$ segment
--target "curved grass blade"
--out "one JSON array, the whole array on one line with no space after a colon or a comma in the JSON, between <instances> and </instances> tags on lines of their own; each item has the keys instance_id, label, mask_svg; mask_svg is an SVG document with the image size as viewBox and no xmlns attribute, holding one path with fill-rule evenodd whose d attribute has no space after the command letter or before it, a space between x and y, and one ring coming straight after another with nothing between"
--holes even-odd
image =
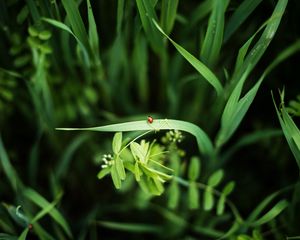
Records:
<instances>
[{"instance_id":1,"label":"curved grass blade","mask_svg":"<svg viewBox=\"0 0 300 240\"><path fill-rule=\"evenodd\" d=\"M281 200L269 211L259 219L251 224L251 226L256 227L260 226L272 220L278 216L287 206L288 208L289 203L285 200Z\"/></svg>"},{"instance_id":2,"label":"curved grass blade","mask_svg":"<svg viewBox=\"0 0 300 240\"><path fill-rule=\"evenodd\" d=\"M53 19L47 18L42 18L42 20L56 27L69 33L74 37L81 49L82 50L85 62L88 66L90 66L90 62L88 50L85 45L81 40L81 39L77 37L75 33L66 25L63 23Z\"/></svg>"},{"instance_id":3,"label":"curved grass blade","mask_svg":"<svg viewBox=\"0 0 300 240\"><path fill-rule=\"evenodd\" d=\"M183 57L200 73L208 83L212 85L215 89L218 95L220 95L223 90L223 88L219 80L213 72L203 63L174 41L164 32L154 19L153 20L154 24L159 31L169 40Z\"/></svg>"},{"instance_id":4,"label":"curved grass blade","mask_svg":"<svg viewBox=\"0 0 300 240\"><path fill-rule=\"evenodd\" d=\"M75 1L63 0L62 1L63 6L66 11L67 15L67 17L74 33L76 36L85 47L90 54L89 42L87 33L82 19L78 8Z\"/></svg>"},{"instance_id":5,"label":"curved grass blade","mask_svg":"<svg viewBox=\"0 0 300 240\"><path fill-rule=\"evenodd\" d=\"M251 72L261 58L265 52L270 43L274 37L275 34L281 21L281 19L285 11L285 10L288 0L279 0L270 18L267 22L266 28L265 29L260 38L253 47L249 53L246 57L245 60L238 70L237 70L232 78L232 82L234 86L238 83L240 79L243 75L245 71Z\"/></svg>"},{"instance_id":6,"label":"curved grass blade","mask_svg":"<svg viewBox=\"0 0 300 240\"><path fill-rule=\"evenodd\" d=\"M300 50L300 41L296 41L296 42L287 48L282 51L265 70L255 85L240 99L240 97L244 83L252 67L248 67L241 77L241 78L231 94L227 102L221 118L221 128L219 132L216 141L217 148L221 146L230 138L237 128L241 122L253 101L256 94L261 84L264 79L276 66L289 57Z\"/></svg>"},{"instance_id":7,"label":"curved grass blade","mask_svg":"<svg viewBox=\"0 0 300 240\"><path fill-rule=\"evenodd\" d=\"M24 196L37 205L43 209L47 208L48 209L51 204L42 196L32 189L28 188L23 191ZM67 235L68 237L72 238L72 234L69 226L67 222L57 209L54 206L49 213L50 216L60 225Z\"/></svg>"},{"instance_id":8,"label":"curved grass blade","mask_svg":"<svg viewBox=\"0 0 300 240\"><path fill-rule=\"evenodd\" d=\"M82 128L55 128L58 130L86 130L90 131L111 132L115 132L122 131L120 132L133 131L139 131L168 130L173 129L187 132L195 136L196 138L199 149L202 153L211 157L214 155L214 151L213 146L211 141L205 132L201 128L196 125L189 122L179 120L165 119L158 119L153 121L151 125L146 121L135 121L123 123L107 125L98 127Z\"/></svg>"}]
</instances>

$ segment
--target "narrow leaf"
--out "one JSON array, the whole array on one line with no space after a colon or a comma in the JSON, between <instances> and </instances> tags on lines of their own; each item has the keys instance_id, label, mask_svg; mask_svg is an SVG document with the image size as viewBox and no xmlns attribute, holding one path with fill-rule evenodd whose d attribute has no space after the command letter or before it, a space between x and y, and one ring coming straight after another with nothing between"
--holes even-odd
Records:
<instances>
[{"instance_id":1,"label":"narrow leaf","mask_svg":"<svg viewBox=\"0 0 300 240\"><path fill-rule=\"evenodd\" d=\"M116 133L115 133L112 144L112 148L114 153L116 154L120 154L119 153L121 149L122 143L122 132L118 132Z\"/></svg>"},{"instance_id":2,"label":"narrow leaf","mask_svg":"<svg viewBox=\"0 0 300 240\"><path fill-rule=\"evenodd\" d=\"M97 175L98 179L102 179L103 178L110 173L111 169L109 168L104 168L102 169L101 169Z\"/></svg>"},{"instance_id":3,"label":"narrow leaf","mask_svg":"<svg viewBox=\"0 0 300 240\"><path fill-rule=\"evenodd\" d=\"M38 206L42 208L48 208L48 207L50 204L45 198L32 189L28 188L23 191L24 196L30 200ZM49 213L50 216L62 227L66 234L70 237L72 237L71 231L69 226L67 222L57 209L54 207Z\"/></svg>"},{"instance_id":4,"label":"narrow leaf","mask_svg":"<svg viewBox=\"0 0 300 240\"><path fill-rule=\"evenodd\" d=\"M169 40L183 57L204 77L215 89L218 95L220 95L223 90L223 88L219 80L211 70L203 63L178 44L169 37L153 19L153 21L156 27L165 37L169 39Z\"/></svg>"},{"instance_id":5,"label":"narrow leaf","mask_svg":"<svg viewBox=\"0 0 300 240\"><path fill-rule=\"evenodd\" d=\"M285 200L281 200L270 210L264 215L256 221L250 225L256 227L264 224L272 220L278 216L287 206L288 208L289 203Z\"/></svg>"},{"instance_id":6,"label":"narrow leaf","mask_svg":"<svg viewBox=\"0 0 300 240\"><path fill-rule=\"evenodd\" d=\"M208 184L210 187L214 187L218 185L222 179L224 174L224 172L221 168L220 170L218 170L211 175L208 180Z\"/></svg>"},{"instance_id":7,"label":"narrow leaf","mask_svg":"<svg viewBox=\"0 0 300 240\"><path fill-rule=\"evenodd\" d=\"M188 190L188 197L189 209L194 210L194 209L198 209L199 207L199 192L197 186L195 182L190 182Z\"/></svg>"},{"instance_id":8,"label":"narrow leaf","mask_svg":"<svg viewBox=\"0 0 300 240\"><path fill-rule=\"evenodd\" d=\"M204 205L203 207L205 211L209 211L213 208L214 204L214 199L212 191L213 190L209 187L208 186L205 190L204 195Z\"/></svg>"},{"instance_id":9,"label":"narrow leaf","mask_svg":"<svg viewBox=\"0 0 300 240\"><path fill-rule=\"evenodd\" d=\"M199 158L195 156L193 157L192 157L189 165L188 172L188 176L189 180L196 181L197 178L199 177L201 168L201 163L200 158Z\"/></svg>"},{"instance_id":10,"label":"narrow leaf","mask_svg":"<svg viewBox=\"0 0 300 240\"><path fill-rule=\"evenodd\" d=\"M121 187L121 180L118 173L116 168L116 164L114 164L111 168L111 175L113 183L116 189L120 189Z\"/></svg>"}]
</instances>

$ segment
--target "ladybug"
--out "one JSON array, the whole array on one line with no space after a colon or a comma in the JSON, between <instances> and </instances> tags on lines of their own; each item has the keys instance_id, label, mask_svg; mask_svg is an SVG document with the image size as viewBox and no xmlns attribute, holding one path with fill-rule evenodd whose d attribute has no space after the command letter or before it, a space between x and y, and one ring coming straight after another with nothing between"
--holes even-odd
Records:
<instances>
[{"instance_id":1,"label":"ladybug","mask_svg":"<svg viewBox=\"0 0 300 240\"><path fill-rule=\"evenodd\" d=\"M153 117L149 116L148 115L147 122L151 124L152 122L153 124Z\"/></svg>"},{"instance_id":2,"label":"ladybug","mask_svg":"<svg viewBox=\"0 0 300 240\"><path fill-rule=\"evenodd\" d=\"M28 228L30 231L33 229L33 225L31 224L30 225L29 223Z\"/></svg>"}]
</instances>

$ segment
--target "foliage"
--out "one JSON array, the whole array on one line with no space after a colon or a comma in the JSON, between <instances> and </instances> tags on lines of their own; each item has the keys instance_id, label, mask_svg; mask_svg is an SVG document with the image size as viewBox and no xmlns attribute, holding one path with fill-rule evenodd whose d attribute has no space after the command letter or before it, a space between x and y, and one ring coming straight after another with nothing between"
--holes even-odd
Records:
<instances>
[{"instance_id":1,"label":"foliage","mask_svg":"<svg viewBox=\"0 0 300 240\"><path fill-rule=\"evenodd\" d=\"M0 105L0 239L142 239L225 239L299 239L300 186L295 163L300 166L300 136L297 124L299 113L299 87L294 79L297 71L293 62L300 48L298 21L299 2L290 0L265 1L257 0L218 0L190 1L168 0L69 1L0 0ZM283 88L287 89L280 92L280 105L276 104L277 95L271 96L269 91ZM283 99L294 99L286 107Z\"/></svg>"}]
</instances>

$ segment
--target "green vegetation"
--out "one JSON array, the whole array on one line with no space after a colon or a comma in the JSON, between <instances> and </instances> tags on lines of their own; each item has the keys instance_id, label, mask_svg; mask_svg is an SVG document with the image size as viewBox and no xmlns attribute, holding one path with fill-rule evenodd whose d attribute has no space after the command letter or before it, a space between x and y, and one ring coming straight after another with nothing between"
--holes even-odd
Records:
<instances>
[{"instance_id":1,"label":"green vegetation","mask_svg":"<svg viewBox=\"0 0 300 240\"><path fill-rule=\"evenodd\" d=\"M300 5L297 1L279 0L245 0L241 1L219 0L135 0L101 1L51 0L0 0L0 173L0 239L144 239L236 239L240 240L299 239L300 193L299 173L300 165L300 132L298 126L300 113L299 88L297 81L297 59L300 46L298 23Z\"/></svg>"}]
</instances>

